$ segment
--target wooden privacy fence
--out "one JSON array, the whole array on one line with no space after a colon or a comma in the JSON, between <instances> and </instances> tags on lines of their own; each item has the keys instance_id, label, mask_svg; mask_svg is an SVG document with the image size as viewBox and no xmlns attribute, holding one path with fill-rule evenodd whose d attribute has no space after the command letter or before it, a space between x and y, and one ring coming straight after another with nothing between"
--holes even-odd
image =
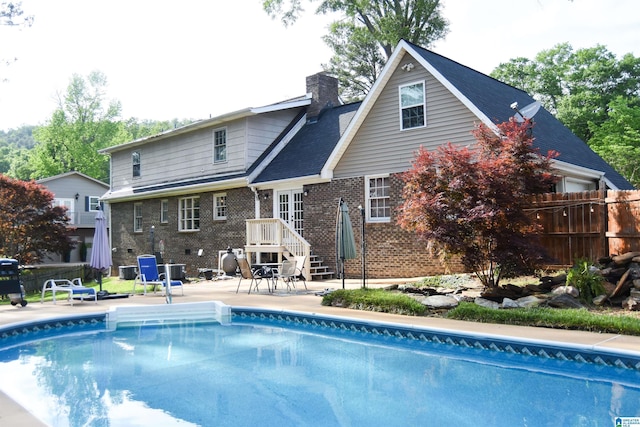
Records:
<instances>
[{"instance_id":1,"label":"wooden privacy fence","mask_svg":"<svg viewBox=\"0 0 640 427\"><path fill-rule=\"evenodd\" d=\"M527 210L533 220L542 226L541 241L553 260L551 267L565 267L573 265L578 259L585 259L596 262L601 257L633 251L640 251L640 191L636 190L630 191L598 190L575 193L552 193L534 196L531 208Z\"/></svg>"}]
</instances>

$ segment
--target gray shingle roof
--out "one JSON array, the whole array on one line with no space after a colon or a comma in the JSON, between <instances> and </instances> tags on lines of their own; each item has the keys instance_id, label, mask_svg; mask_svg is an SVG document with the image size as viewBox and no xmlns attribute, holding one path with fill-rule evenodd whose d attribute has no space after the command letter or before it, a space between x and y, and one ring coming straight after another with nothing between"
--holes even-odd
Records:
<instances>
[{"instance_id":1,"label":"gray shingle roof","mask_svg":"<svg viewBox=\"0 0 640 427\"><path fill-rule=\"evenodd\" d=\"M536 101L527 93L423 48L409 43L419 55L436 68L444 77L485 114L488 118L496 123L507 121L514 113L510 106L515 101L521 108ZM543 107L535 116L533 134L535 138L534 144L544 155L550 150L555 150L560 154L556 159L575 165L604 172L606 177L620 189L632 189L633 186L572 132Z\"/></svg>"},{"instance_id":2,"label":"gray shingle roof","mask_svg":"<svg viewBox=\"0 0 640 427\"><path fill-rule=\"evenodd\" d=\"M305 124L302 128L253 182L256 183L318 175L341 136L345 128L357 110L361 102L325 109L315 122Z\"/></svg>"},{"instance_id":3,"label":"gray shingle roof","mask_svg":"<svg viewBox=\"0 0 640 427\"><path fill-rule=\"evenodd\" d=\"M260 183L318 175L338 142L346 125L362 103L354 103L328 109L322 112L317 122L306 124L253 182ZM430 64L464 96L491 120L495 123L508 121L515 113L510 105L516 101L521 108L536 101L525 92L421 47L407 43L419 55ZM586 168L604 172L607 179L620 189L633 189L632 185L543 107L534 117L534 145L544 154L553 149L559 153L557 160Z\"/></svg>"}]
</instances>

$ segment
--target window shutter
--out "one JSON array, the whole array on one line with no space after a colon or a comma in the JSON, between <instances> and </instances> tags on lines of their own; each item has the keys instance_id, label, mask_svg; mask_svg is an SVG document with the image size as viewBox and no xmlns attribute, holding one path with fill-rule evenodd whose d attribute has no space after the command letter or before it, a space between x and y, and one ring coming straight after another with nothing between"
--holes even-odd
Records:
<instances>
[{"instance_id":1,"label":"window shutter","mask_svg":"<svg viewBox=\"0 0 640 427\"><path fill-rule=\"evenodd\" d=\"M85 212L88 212L90 209L90 203L89 196L85 196Z\"/></svg>"}]
</instances>

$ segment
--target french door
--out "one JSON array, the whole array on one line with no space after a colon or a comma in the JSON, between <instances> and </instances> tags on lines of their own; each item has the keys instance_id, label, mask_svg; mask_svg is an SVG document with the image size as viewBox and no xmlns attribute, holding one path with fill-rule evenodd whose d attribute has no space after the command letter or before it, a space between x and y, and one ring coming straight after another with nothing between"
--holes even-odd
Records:
<instances>
[{"instance_id":1,"label":"french door","mask_svg":"<svg viewBox=\"0 0 640 427\"><path fill-rule=\"evenodd\" d=\"M303 194L302 190L283 190L277 191L276 204L276 215L291 226L298 233L303 237L304 226L303 203Z\"/></svg>"}]
</instances>

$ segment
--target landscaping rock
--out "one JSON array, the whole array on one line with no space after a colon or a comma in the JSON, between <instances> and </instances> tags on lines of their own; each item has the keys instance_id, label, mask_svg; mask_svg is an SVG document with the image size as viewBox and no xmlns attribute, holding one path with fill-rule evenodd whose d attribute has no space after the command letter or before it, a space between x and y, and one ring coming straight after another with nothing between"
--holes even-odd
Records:
<instances>
[{"instance_id":1,"label":"landscaping rock","mask_svg":"<svg viewBox=\"0 0 640 427\"><path fill-rule=\"evenodd\" d=\"M594 305L600 306L604 305L608 298L607 295L600 295L598 296L594 297L592 301Z\"/></svg>"},{"instance_id":2,"label":"landscaping rock","mask_svg":"<svg viewBox=\"0 0 640 427\"><path fill-rule=\"evenodd\" d=\"M570 295L575 298L579 298L579 291L576 287L572 286L559 286L552 290L552 295L557 295L566 294Z\"/></svg>"},{"instance_id":3,"label":"landscaping rock","mask_svg":"<svg viewBox=\"0 0 640 427\"><path fill-rule=\"evenodd\" d=\"M439 309L449 309L454 308L458 306L458 300L451 296L436 295L423 298L420 302L424 305L430 308Z\"/></svg>"},{"instance_id":4,"label":"landscaping rock","mask_svg":"<svg viewBox=\"0 0 640 427\"><path fill-rule=\"evenodd\" d=\"M517 302L509 298L504 298L501 305L501 308L505 309L509 309L520 308L520 307Z\"/></svg>"},{"instance_id":5,"label":"landscaping rock","mask_svg":"<svg viewBox=\"0 0 640 427\"><path fill-rule=\"evenodd\" d=\"M640 302L635 299L635 298L630 297L625 299L622 303L622 307L627 310L632 311L640 311Z\"/></svg>"},{"instance_id":6,"label":"landscaping rock","mask_svg":"<svg viewBox=\"0 0 640 427\"><path fill-rule=\"evenodd\" d=\"M498 302L480 297L479 297L474 300L475 304L485 308L498 309L500 308L500 304Z\"/></svg>"},{"instance_id":7,"label":"landscaping rock","mask_svg":"<svg viewBox=\"0 0 640 427\"><path fill-rule=\"evenodd\" d=\"M583 304L575 298L570 295L566 293L562 293L562 294L554 296L547 301L547 303L550 307L559 308L585 308L584 304Z\"/></svg>"},{"instance_id":8,"label":"landscaping rock","mask_svg":"<svg viewBox=\"0 0 640 427\"><path fill-rule=\"evenodd\" d=\"M544 300L535 296L531 295L532 296L528 296L517 299L516 302L519 306L523 308L527 308L536 307L540 305Z\"/></svg>"}]
</instances>

